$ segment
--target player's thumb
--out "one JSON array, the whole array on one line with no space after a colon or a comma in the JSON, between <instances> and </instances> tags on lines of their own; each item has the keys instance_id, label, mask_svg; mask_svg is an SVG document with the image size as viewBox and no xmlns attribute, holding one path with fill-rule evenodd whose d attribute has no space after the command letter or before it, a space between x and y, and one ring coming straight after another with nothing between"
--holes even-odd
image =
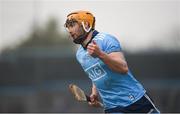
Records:
<instances>
[{"instance_id":1,"label":"player's thumb","mask_svg":"<svg viewBox=\"0 0 180 114\"><path fill-rule=\"evenodd\" d=\"M98 44L93 40L92 43L96 45Z\"/></svg>"}]
</instances>

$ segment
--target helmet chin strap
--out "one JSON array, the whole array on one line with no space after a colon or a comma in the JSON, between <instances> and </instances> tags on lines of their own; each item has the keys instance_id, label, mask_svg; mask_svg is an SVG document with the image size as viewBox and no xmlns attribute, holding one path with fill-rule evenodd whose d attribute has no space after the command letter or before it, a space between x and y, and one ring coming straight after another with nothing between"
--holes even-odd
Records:
<instances>
[{"instance_id":1,"label":"helmet chin strap","mask_svg":"<svg viewBox=\"0 0 180 114\"><path fill-rule=\"evenodd\" d=\"M76 44L82 44L83 42L86 38L92 29L91 28L93 27L89 27L87 30L85 27L84 22L81 23L83 28L85 32L77 38L72 41Z\"/></svg>"},{"instance_id":2,"label":"helmet chin strap","mask_svg":"<svg viewBox=\"0 0 180 114\"><path fill-rule=\"evenodd\" d=\"M92 27L88 27L90 28L88 29L87 30L84 24L84 21L81 22L83 23L81 23L83 27L83 28L87 33L90 32L90 31Z\"/></svg>"}]
</instances>

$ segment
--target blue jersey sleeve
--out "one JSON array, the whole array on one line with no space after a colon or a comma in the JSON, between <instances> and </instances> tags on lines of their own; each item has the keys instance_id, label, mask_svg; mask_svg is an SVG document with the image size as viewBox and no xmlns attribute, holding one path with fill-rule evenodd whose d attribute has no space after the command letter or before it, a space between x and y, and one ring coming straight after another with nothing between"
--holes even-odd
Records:
<instances>
[{"instance_id":1,"label":"blue jersey sleeve","mask_svg":"<svg viewBox=\"0 0 180 114\"><path fill-rule=\"evenodd\" d=\"M110 35L107 35L103 42L103 48L104 52L109 53L114 52L118 52L122 50L119 42L116 38Z\"/></svg>"}]
</instances>

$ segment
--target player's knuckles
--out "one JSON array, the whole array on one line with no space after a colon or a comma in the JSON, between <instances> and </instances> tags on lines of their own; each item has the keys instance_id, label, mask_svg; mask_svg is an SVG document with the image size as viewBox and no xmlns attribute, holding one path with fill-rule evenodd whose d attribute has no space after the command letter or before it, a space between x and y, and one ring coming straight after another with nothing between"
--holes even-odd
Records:
<instances>
[{"instance_id":1,"label":"player's knuckles","mask_svg":"<svg viewBox=\"0 0 180 114\"><path fill-rule=\"evenodd\" d=\"M90 98L91 102L94 102L96 100L94 98Z\"/></svg>"},{"instance_id":2,"label":"player's knuckles","mask_svg":"<svg viewBox=\"0 0 180 114\"><path fill-rule=\"evenodd\" d=\"M89 49L89 52L94 53L94 49Z\"/></svg>"},{"instance_id":3,"label":"player's knuckles","mask_svg":"<svg viewBox=\"0 0 180 114\"><path fill-rule=\"evenodd\" d=\"M92 46L88 45L87 48L90 48Z\"/></svg>"},{"instance_id":4,"label":"player's knuckles","mask_svg":"<svg viewBox=\"0 0 180 114\"><path fill-rule=\"evenodd\" d=\"M92 102L88 102L89 105L92 106L96 106L96 104Z\"/></svg>"},{"instance_id":5,"label":"player's knuckles","mask_svg":"<svg viewBox=\"0 0 180 114\"><path fill-rule=\"evenodd\" d=\"M94 47L88 47L93 50L96 48Z\"/></svg>"},{"instance_id":6,"label":"player's knuckles","mask_svg":"<svg viewBox=\"0 0 180 114\"><path fill-rule=\"evenodd\" d=\"M94 47L94 45L93 44L89 44L88 47Z\"/></svg>"},{"instance_id":7,"label":"player's knuckles","mask_svg":"<svg viewBox=\"0 0 180 114\"><path fill-rule=\"evenodd\" d=\"M87 47L87 49L92 50L96 49L93 47Z\"/></svg>"}]
</instances>

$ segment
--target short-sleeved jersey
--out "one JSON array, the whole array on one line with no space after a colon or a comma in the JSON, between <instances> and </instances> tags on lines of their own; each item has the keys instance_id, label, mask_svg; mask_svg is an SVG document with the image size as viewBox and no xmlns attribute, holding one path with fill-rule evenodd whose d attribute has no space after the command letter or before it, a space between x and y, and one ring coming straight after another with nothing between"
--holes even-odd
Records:
<instances>
[{"instance_id":1,"label":"short-sleeved jersey","mask_svg":"<svg viewBox=\"0 0 180 114\"><path fill-rule=\"evenodd\" d=\"M95 85L103 102L105 110L119 106L125 107L135 102L141 98L145 93L145 89L142 86L134 77L130 71L129 72L125 74L119 73L110 69L102 60L97 57L93 57L90 55L88 53L81 45L76 53L76 57L78 61L81 65L83 69ZM119 41L114 37L108 34L104 33L98 33L93 39L97 44L102 51L108 54L114 52L118 52L122 51Z\"/></svg>"}]
</instances>

